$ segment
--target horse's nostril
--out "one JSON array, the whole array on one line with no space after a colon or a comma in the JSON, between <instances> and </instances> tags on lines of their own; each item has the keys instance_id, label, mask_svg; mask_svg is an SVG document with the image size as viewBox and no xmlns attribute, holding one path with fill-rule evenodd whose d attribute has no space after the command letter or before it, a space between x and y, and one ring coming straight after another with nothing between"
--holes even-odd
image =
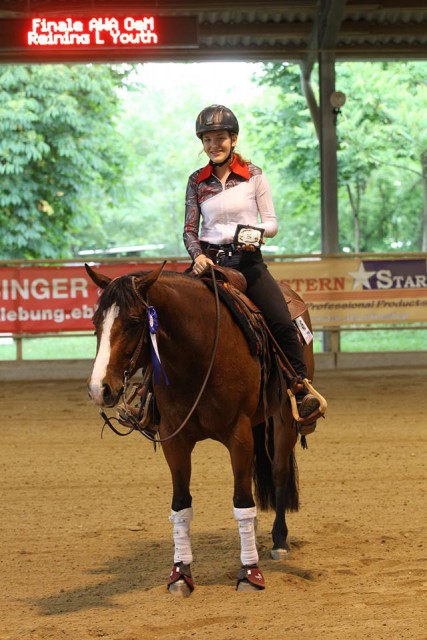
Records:
<instances>
[{"instance_id":1,"label":"horse's nostril","mask_svg":"<svg viewBox=\"0 0 427 640\"><path fill-rule=\"evenodd\" d=\"M102 389L102 396L104 401L108 401L111 400L112 395L110 386L108 384L104 383Z\"/></svg>"},{"instance_id":2,"label":"horse's nostril","mask_svg":"<svg viewBox=\"0 0 427 640\"><path fill-rule=\"evenodd\" d=\"M105 383L102 387L102 404L105 406L114 406L117 402L118 395L113 390L110 386L109 384Z\"/></svg>"}]
</instances>

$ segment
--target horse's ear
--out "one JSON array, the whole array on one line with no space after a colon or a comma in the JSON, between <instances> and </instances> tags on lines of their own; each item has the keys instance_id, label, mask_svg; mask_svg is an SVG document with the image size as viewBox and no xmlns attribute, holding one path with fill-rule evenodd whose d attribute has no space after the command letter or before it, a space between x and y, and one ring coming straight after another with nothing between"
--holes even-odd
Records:
<instances>
[{"instance_id":1,"label":"horse's ear","mask_svg":"<svg viewBox=\"0 0 427 640\"><path fill-rule=\"evenodd\" d=\"M163 261L157 268L150 272L144 275L137 279L136 284L138 290L145 291L149 289L159 278L165 266L167 261Z\"/></svg>"},{"instance_id":2,"label":"horse's ear","mask_svg":"<svg viewBox=\"0 0 427 640\"><path fill-rule=\"evenodd\" d=\"M93 282L100 288L105 289L111 281L111 278L100 273L94 271L89 265L85 263L85 268L87 273Z\"/></svg>"}]
</instances>

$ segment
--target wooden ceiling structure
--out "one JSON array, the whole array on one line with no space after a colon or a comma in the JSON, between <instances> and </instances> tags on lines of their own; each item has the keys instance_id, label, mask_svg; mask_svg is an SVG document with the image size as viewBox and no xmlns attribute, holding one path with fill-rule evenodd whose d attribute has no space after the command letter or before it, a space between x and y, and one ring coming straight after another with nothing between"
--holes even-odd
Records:
<instances>
[{"instance_id":1,"label":"wooden ceiling structure","mask_svg":"<svg viewBox=\"0 0 427 640\"><path fill-rule=\"evenodd\" d=\"M370 0L150 0L146 2L134 0L6 0L0 0L0 19L25 18L39 15L57 17L79 15L139 14L159 16L196 16L198 47L158 48L145 48L139 52L120 49L114 52L114 59L186 61L221 60L264 61L281 60L301 62L310 58L317 58L319 52L333 52L337 60L410 59L427 59L427 0L392 0L381 2ZM0 59L25 62L29 56L34 60L35 52L14 53L3 49L0 41ZM73 55L77 58L84 56L84 52L76 51ZM101 53L92 52L92 60Z\"/></svg>"},{"instance_id":2,"label":"wooden ceiling structure","mask_svg":"<svg viewBox=\"0 0 427 640\"><path fill-rule=\"evenodd\" d=\"M0 63L75 62L144 62L259 61L294 62L300 65L303 88L319 135L322 191L321 200L322 247L323 253L337 253L338 247L337 163L336 152L336 113L330 97L335 91L335 61L359 60L427 60L427 0L392 0L381 2L369 0L150 0L146 2L131 0L0 0ZM105 50L84 49L39 51L29 48L13 48L8 43L8 34L14 22L42 16L50 19L78 16L141 15L193 18L196 30L195 41L190 46L129 48L122 47ZM320 95L318 105L311 87L310 80L313 68L318 63Z\"/></svg>"}]
</instances>

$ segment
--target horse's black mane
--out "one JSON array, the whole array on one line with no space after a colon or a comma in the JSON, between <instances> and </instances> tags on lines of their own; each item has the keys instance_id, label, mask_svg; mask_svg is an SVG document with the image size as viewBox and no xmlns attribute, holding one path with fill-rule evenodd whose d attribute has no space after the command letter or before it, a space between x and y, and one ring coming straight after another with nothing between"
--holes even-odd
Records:
<instances>
[{"instance_id":1,"label":"horse's black mane","mask_svg":"<svg viewBox=\"0 0 427 640\"><path fill-rule=\"evenodd\" d=\"M119 307L121 311L125 312L132 308L136 304L138 300L132 285L132 276L139 277L146 275L149 272L140 271L136 271L113 279L103 291L98 301L98 305L93 318L95 324L102 319L102 314L115 303ZM169 276L182 276L183 274L177 272L165 271L162 273Z\"/></svg>"},{"instance_id":2,"label":"horse's black mane","mask_svg":"<svg viewBox=\"0 0 427 640\"><path fill-rule=\"evenodd\" d=\"M128 309L135 303L136 297L135 293L132 287L132 283L131 278L127 275L126 275L113 279L103 291L98 301L98 305L93 318L95 324L102 319L103 313L113 305L114 303L119 306L121 310ZM137 275L136 273L132 275Z\"/></svg>"}]
</instances>

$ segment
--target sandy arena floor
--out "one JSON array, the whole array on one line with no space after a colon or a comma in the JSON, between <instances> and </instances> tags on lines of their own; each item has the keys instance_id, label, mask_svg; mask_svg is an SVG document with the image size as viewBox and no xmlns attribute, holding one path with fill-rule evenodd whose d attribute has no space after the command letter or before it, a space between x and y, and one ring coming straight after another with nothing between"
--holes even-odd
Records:
<instances>
[{"instance_id":1,"label":"sandy arena floor","mask_svg":"<svg viewBox=\"0 0 427 640\"><path fill-rule=\"evenodd\" d=\"M200 443L195 451L192 488L195 517L192 528L196 590L188 600L174 599L164 587L172 562L171 525L168 520L171 495L169 472L161 451L154 453L150 444L137 434L123 439L109 432L100 440L101 421L95 408L87 401L84 382L3 383L0 391L2 414L0 463L2 471L0 640L155 640L159 639L236 640L250 639L415 640L427 639L426 462L427 387L425 370L417 374L409 370L400 375L392 371L319 373L316 382L330 404L328 417L309 438L309 451L297 450L302 502L300 513L288 515L293 558L279 563L269 559L272 513L259 515L258 540L267 589L255 594L237 593L234 588L239 562L238 528L232 517L232 477L226 449L213 442Z\"/></svg>"}]
</instances>

